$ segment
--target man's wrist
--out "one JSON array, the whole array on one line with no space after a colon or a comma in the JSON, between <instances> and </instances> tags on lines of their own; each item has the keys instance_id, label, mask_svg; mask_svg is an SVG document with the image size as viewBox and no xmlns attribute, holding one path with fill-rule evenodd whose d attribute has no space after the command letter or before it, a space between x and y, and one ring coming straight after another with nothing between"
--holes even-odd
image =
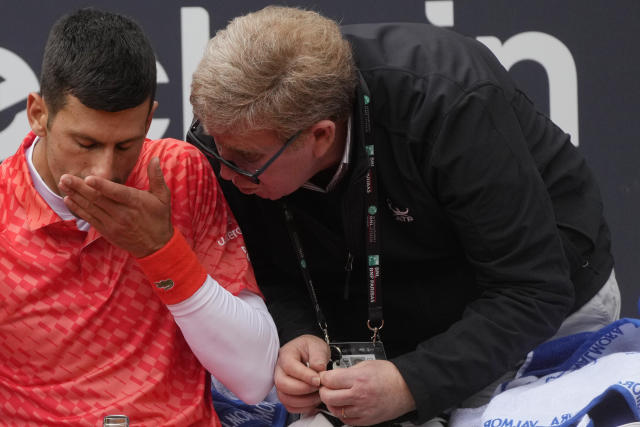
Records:
<instances>
[{"instance_id":1,"label":"man's wrist","mask_svg":"<svg viewBox=\"0 0 640 427\"><path fill-rule=\"evenodd\" d=\"M155 292L166 305L176 304L190 297L199 289L207 277L207 273L200 263L195 254L184 238L180 231L174 228L173 236L163 247L151 254L137 259L138 263L151 283Z\"/></svg>"}]
</instances>

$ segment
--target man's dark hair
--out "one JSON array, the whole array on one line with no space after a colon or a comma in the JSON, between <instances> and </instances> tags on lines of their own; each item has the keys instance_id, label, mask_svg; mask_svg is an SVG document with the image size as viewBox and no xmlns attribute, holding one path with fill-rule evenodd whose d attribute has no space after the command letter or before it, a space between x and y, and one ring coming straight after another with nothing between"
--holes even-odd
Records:
<instances>
[{"instance_id":1,"label":"man's dark hair","mask_svg":"<svg viewBox=\"0 0 640 427\"><path fill-rule=\"evenodd\" d=\"M59 19L52 28L45 46L41 74L41 93L50 110L50 119L64 106L66 95L72 95L89 108L111 112L119 111L138 106L148 99L154 100L156 85L156 66L154 53L149 41L138 24L128 18L121 15L89 8L76 11Z\"/></svg>"}]
</instances>

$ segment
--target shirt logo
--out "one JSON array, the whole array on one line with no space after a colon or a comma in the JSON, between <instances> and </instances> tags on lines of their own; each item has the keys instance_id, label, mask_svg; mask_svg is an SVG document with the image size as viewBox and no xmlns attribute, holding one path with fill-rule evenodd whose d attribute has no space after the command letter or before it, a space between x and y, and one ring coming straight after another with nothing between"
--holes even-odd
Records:
<instances>
[{"instance_id":1,"label":"shirt logo","mask_svg":"<svg viewBox=\"0 0 640 427\"><path fill-rule=\"evenodd\" d=\"M167 291L173 288L175 284L173 280L169 279L165 279L167 280L163 280L156 282L155 283L156 287L162 290Z\"/></svg>"},{"instance_id":2,"label":"shirt logo","mask_svg":"<svg viewBox=\"0 0 640 427\"><path fill-rule=\"evenodd\" d=\"M395 220L404 223L409 223L414 221L414 219L409 213L409 208L401 208L394 206L391 200L387 197L386 202L388 207L391 211L393 215Z\"/></svg>"}]
</instances>

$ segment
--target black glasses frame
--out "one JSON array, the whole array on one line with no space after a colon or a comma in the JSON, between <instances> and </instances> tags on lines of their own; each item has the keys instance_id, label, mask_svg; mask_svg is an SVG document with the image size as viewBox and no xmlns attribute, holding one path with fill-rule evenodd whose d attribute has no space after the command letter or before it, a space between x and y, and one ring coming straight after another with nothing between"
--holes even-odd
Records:
<instances>
[{"instance_id":1,"label":"black glasses frame","mask_svg":"<svg viewBox=\"0 0 640 427\"><path fill-rule=\"evenodd\" d=\"M200 124L199 120L195 120L192 124L189 134L193 139L196 146L206 155L214 158L236 173L245 177L253 183L258 185L260 182L259 177L284 151L288 147L297 139L302 132L301 130L297 132L292 136L286 140L282 147L262 166L253 172L241 168L231 161L225 159L218 153L214 137L209 135L212 143L210 144L199 138L193 130L197 128Z\"/></svg>"}]
</instances>

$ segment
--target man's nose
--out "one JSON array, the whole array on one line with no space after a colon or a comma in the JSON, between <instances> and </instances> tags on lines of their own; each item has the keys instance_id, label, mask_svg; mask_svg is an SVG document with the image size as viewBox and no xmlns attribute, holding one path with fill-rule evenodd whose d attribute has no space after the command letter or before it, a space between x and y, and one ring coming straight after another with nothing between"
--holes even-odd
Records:
<instances>
[{"instance_id":1,"label":"man's nose","mask_svg":"<svg viewBox=\"0 0 640 427\"><path fill-rule=\"evenodd\" d=\"M250 188L257 187L258 183L253 182L251 179L244 175L240 174L236 172L232 169L221 163L220 170L220 174L221 178L225 180L230 181L237 187L242 190Z\"/></svg>"},{"instance_id":2,"label":"man's nose","mask_svg":"<svg viewBox=\"0 0 640 427\"><path fill-rule=\"evenodd\" d=\"M116 177L115 162L115 157L113 151L105 150L100 153L96 157L94 164L91 170L91 175L97 176L108 180L112 180Z\"/></svg>"}]
</instances>

